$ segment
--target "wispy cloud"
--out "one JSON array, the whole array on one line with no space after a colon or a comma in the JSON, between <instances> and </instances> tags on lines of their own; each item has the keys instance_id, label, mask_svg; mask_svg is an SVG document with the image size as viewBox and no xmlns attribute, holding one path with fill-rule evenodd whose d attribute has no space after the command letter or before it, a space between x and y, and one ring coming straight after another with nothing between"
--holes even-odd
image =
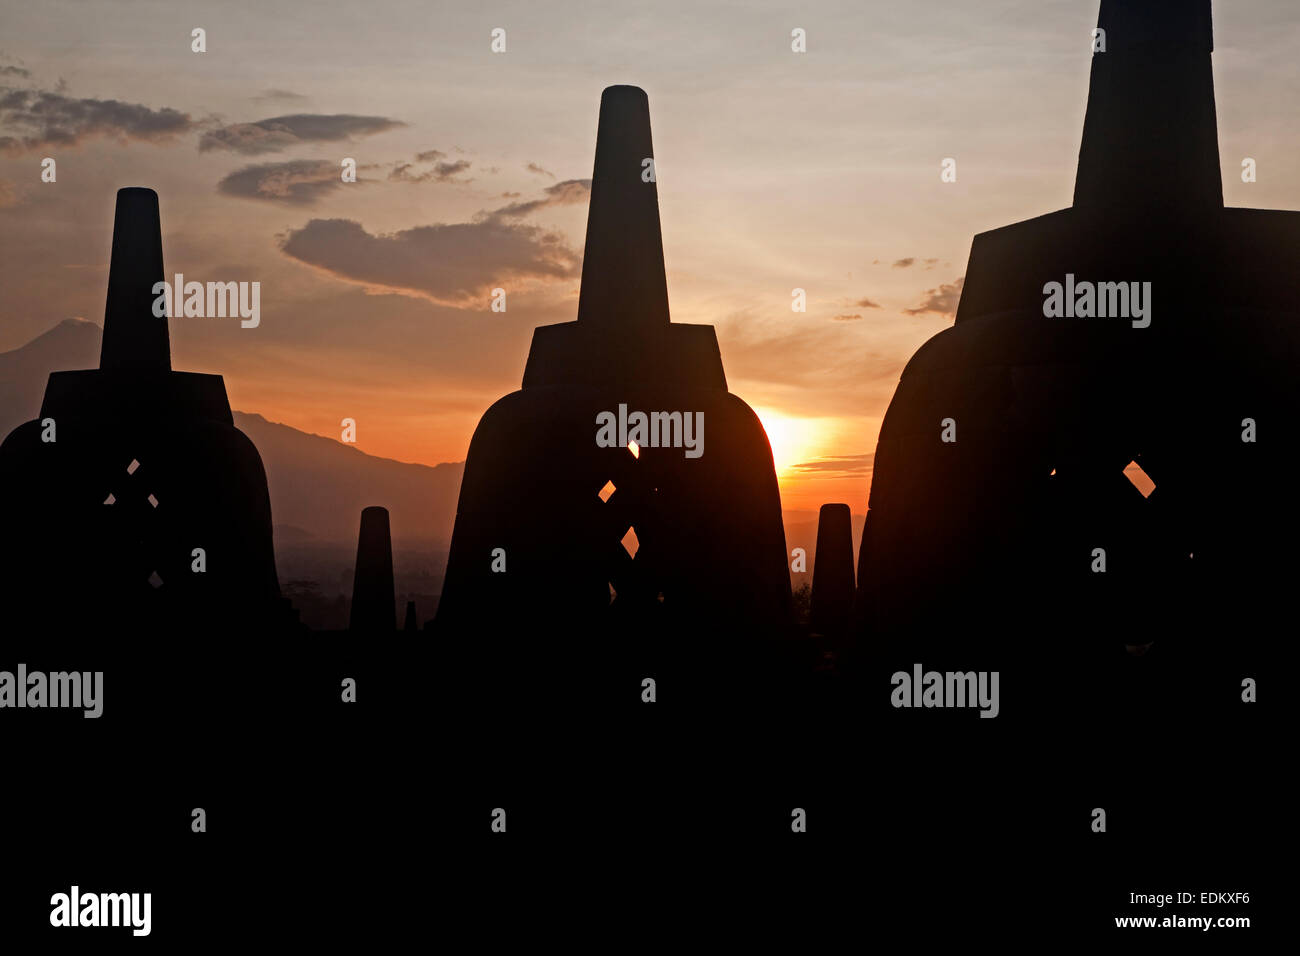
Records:
<instances>
[{"instance_id":1,"label":"wispy cloud","mask_svg":"<svg viewBox=\"0 0 1300 956\"><path fill-rule=\"evenodd\" d=\"M543 198L509 205L493 212L491 216L497 218L520 218L534 213L543 208L587 202L590 195L591 179L569 180L547 187Z\"/></svg>"},{"instance_id":2,"label":"wispy cloud","mask_svg":"<svg viewBox=\"0 0 1300 956\"><path fill-rule=\"evenodd\" d=\"M720 344L725 358L728 380L739 384L735 388L740 394L760 383L770 397L766 401L793 415L859 415L875 402L886 403L895 388L905 357L861 345L861 330L852 322L788 323L762 323L761 314L745 310L725 317L718 326Z\"/></svg>"},{"instance_id":3,"label":"wispy cloud","mask_svg":"<svg viewBox=\"0 0 1300 956\"><path fill-rule=\"evenodd\" d=\"M911 315L934 314L951 317L955 315L964 281L964 277L959 277L950 284L941 284L938 288L926 290L923 301L916 307L902 310L907 314Z\"/></svg>"},{"instance_id":4,"label":"wispy cloud","mask_svg":"<svg viewBox=\"0 0 1300 956\"><path fill-rule=\"evenodd\" d=\"M307 96L291 91L273 88L264 90L259 94L251 98L255 102L274 100L304 100L309 98Z\"/></svg>"},{"instance_id":5,"label":"wispy cloud","mask_svg":"<svg viewBox=\"0 0 1300 956\"><path fill-rule=\"evenodd\" d=\"M461 308L484 308L490 288L521 280L571 280L580 274L581 256L557 233L488 216L474 222L421 226L389 234L369 234L359 222L345 219L314 219L283 237L281 248L285 254L341 279L370 288L379 288L426 297L432 301Z\"/></svg>"},{"instance_id":6,"label":"wispy cloud","mask_svg":"<svg viewBox=\"0 0 1300 956\"><path fill-rule=\"evenodd\" d=\"M155 109L139 104L89 98L74 98L55 91L0 87L0 128L14 131L17 135L0 136L0 152L15 153L52 146L75 146L92 137L114 138L122 142L133 140L151 142L166 141L197 127L188 114L166 107Z\"/></svg>"},{"instance_id":7,"label":"wispy cloud","mask_svg":"<svg viewBox=\"0 0 1300 956\"><path fill-rule=\"evenodd\" d=\"M571 180L545 188L543 198L480 213L472 222L423 226L383 235L370 234L359 222L343 219L314 219L282 238L281 249L287 255L339 278L366 286L422 296L440 304L461 308L481 308L486 290L507 281L567 281L580 275L581 255L569 246L563 235L516 221L547 206L567 205L584 201L589 194L590 180ZM421 154L432 157L437 151Z\"/></svg>"},{"instance_id":8,"label":"wispy cloud","mask_svg":"<svg viewBox=\"0 0 1300 956\"><path fill-rule=\"evenodd\" d=\"M872 473L874 461L874 453L856 455L823 457L812 461L792 465L792 470L805 477L816 478L832 478L864 476Z\"/></svg>"},{"instance_id":9,"label":"wispy cloud","mask_svg":"<svg viewBox=\"0 0 1300 956\"><path fill-rule=\"evenodd\" d=\"M353 137L372 135L407 125L402 122L384 117L343 114L296 114L271 118L254 122L226 125L205 132L199 141L199 151L228 150L246 154L255 154L275 152L308 142L329 142L347 140Z\"/></svg>"},{"instance_id":10,"label":"wispy cloud","mask_svg":"<svg viewBox=\"0 0 1300 956\"><path fill-rule=\"evenodd\" d=\"M256 164L244 167L226 176L218 183L217 190L222 194L243 198L265 200L295 205L310 205L326 194L343 185L340 166L328 160L293 160L288 162Z\"/></svg>"},{"instance_id":11,"label":"wispy cloud","mask_svg":"<svg viewBox=\"0 0 1300 956\"><path fill-rule=\"evenodd\" d=\"M446 153L435 149L418 153L415 157L415 163L433 163L429 169L417 170L414 163L402 162L395 164L387 177L392 181L416 183L428 182L445 183L465 183L473 180L462 176L471 168L472 162L465 160L446 161Z\"/></svg>"}]
</instances>

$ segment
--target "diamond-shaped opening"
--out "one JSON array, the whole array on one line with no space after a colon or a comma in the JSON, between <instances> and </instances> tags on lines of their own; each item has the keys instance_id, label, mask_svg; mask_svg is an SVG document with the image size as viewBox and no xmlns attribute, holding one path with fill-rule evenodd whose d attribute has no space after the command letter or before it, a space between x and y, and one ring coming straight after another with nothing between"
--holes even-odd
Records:
<instances>
[{"instance_id":1,"label":"diamond-shaped opening","mask_svg":"<svg viewBox=\"0 0 1300 956\"><path fill-rule=\"evenodd\" d=\"M629 441L627 448L635 458L639 458L640 447L633 441Z\"/></svg>"},{"instance_id":2,"label":"diamond-shaped opening","mask_svg":"<svg viewBox=\"0 0 1300 956\"><path fill-rule=\"evenodd\" d=\"M1156 487L1154 482L1134 459L1125 467L1124 474L1145 499L1152 494Z\"/></svg>"},{"instance_id":3,"label":"diamond-shaped opening","mask_svg":"<svg viewBox=\"0 0 1300 956\"><path fill-rule=\"evenodd\" d=\"M153 571L148 580L152 587L157 588L162 587L163 581L156 571Z\"/></svg>"},{"instance_id":4,"label":"diamond-shaped opening","mask_svg":"<svg viewBox=\"0 0 1300 956\"><path fill-rule=\"evenodd\" d=\"M128 465L126 470L129 475L134 473L134 471L138 468L140 464L137 460L133 458L132 462Z\"/></svg>"},{"instance_id":5,"label":"diamond-shaped opening","mask_svg":"<svg viewBox=\"0 0 1300 956\"><path fill-rule=\"evenodd\" d=\"M608 583L610 598L611 605L617 596L617 593L612 583Z\"/></svg>"},{"instance_id":6,"label":"diamond-shaped opening","mask_svg":"<svg viewBox=\"0 0 1300 956\"><path fill-rule=\"evenodd\" d=\"M636 554L639 549L639 542L634 527L630 526L625 534L621 539L621 543L631 558L634 559Z\"/></svg>"},{"instance_id":7,"label":"diamond-shaped opening","mask_svg":"<svg viewBox=\"0 0 1300 956\"><path fill-rule=\"evenodd\" d=\"M153 494L148 495L148 500L153 507L156 508L158 507L159 503Z\"/></svg>"},{"instance_id":8,"label":"diamond-shaped opening","mask_svg":"<svg viewBox=\"0 0 1300 956\"><path fill-rule=\"evenodd\" d=\"M607 481L598 494L602 502L607 502L616 490L616 486L611 481Z\"/></svg>"},{"instance_id":9,"label":"diamond-shaped opening","mask_svg":"<svg viewBox=\"0 0 1300 956\"><path fill-rule=\"evenodd\" d=\"M111 492L102 504L111 505L115 503L115 497Z\"/></svg>"},{"instance_id":10,"label":"diamond-shaped opening","mask_svg":"<svg viewBox=\"0 0 1300 956\"><path fill-rule=\"evenodd\" d=\"M661 590L657 595L657 600L659 603L663 603L665 599L664 594Z\"/></svg>"}]
</instances>

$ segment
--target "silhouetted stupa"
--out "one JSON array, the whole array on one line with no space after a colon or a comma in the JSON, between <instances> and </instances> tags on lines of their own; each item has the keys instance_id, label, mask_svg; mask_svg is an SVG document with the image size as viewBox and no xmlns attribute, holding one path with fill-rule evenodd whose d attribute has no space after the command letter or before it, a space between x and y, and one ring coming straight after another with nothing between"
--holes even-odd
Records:
<instances>
[{"instance_id":1,"label":"silhouetted stupa","mask_svg":"<svg viewBox=\"0 0 1300 956\"><path fill-rule=\"evenodd\" d=\"M389 514L386 508L374 506L362 509L349 628L353 632L394 632L396 628L395 595Z\"/></svg>"},{"instance_id":2,"label":"silhouetted stupa","mask_svg":"<svg viewBox=\"0 0 1300 956\"><path fill-rule=\"evenodd\" d=\"M577 321L536 328L521 389L496 402L483 416L469 448L438 619L439 631L557 653L573 634L589 635L610 623L656 635L709 634L718 643L730 637L752 645L783 630L790 621L790 589L777 484L766 434L752 409L728 391L713 327L670 323L647 97L638 87L612 86L602 96ZM630 424L612 448L597 443L602 421ZM647 415L652 431L633 432L636 413ZM565 628L563 641L539 637L550 626ZM685 444L689 437L698 443L698 457Z\"/></svg>"},{"instance_id":3,"label":"silhouetted stupa","mask_svg":"<svg viewBox=\"0 0 1300 956\"><path fill-rule=\"evenodd\" d=\"M847 634L851 622L855 588L854 561L852 550L852 522L850 506L846 504L822 504L819 514L810 614L813 631L832 637L842 637Z\"/></svg>"},{"instance_id":4,"label":"silhouetted stupa","mask_svg":"<svg viewBox=\"0 0 1300 956\"><path fill-rule=\"evenodd\" d=\"M180 637L197 629L252 628L288 623L289 610L280 597L272 546L271 512L265 471L255 446L234 426L222 376L171 371L167 318L153 315L154 284L164 281L158 199L152 189L128 188L118 191L100 369L51 373L38 420L19 425L0 446L0 493L6 532L0 551L0 581L8 608L30 612L41 626L112 630L125 634L161 629Z\"/></svg>"},{"instance_id":5,"label":"silhouetted stupa","mask_svg":"<svg viewBox=\"0 0 1300 956\"><path fill-rule=\"evenodd\" d=\"M926 647L1002 648L1023 658L1059 654L1073 662L1123 660L1124 646L1154 641L1153 653L1227 682L1206 694L1234 703L1243 672L1221 664L1249 660L1256 628L1242 628L1242 617L1282 610L1294 567L1298 332L1300 328L1300 213L1223 207L1211 60L1210 0L1102 1L1099 20L1106 52L1095 51L1073 207L975 236L954 327L933 336L907 364L880 433L858 577L862 634L877 648L902 647L911 661Z\"/></svg>"}]
</instances>

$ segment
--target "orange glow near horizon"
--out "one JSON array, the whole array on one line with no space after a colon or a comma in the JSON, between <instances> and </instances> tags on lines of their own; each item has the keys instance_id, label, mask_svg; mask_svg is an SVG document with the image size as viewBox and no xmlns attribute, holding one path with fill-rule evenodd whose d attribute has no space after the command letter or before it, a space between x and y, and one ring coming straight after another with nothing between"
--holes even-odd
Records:
<instances>
[{"instance_id":1,"label":"orange glow near horizon","mask_svg":"<svg viewBox=\"0 0 1300 956\"><path fill-rule=\"evenodd\" d=\"M792 477L794 466L828 453L827 448L831 441L824 420L791 417L769 408L754 408L768 437L778 480L783 482Z\"/></svg>"},{"instance_id":2,"label":"orange glow near horizon","mask_svg":"<svg viewBox=\"0 0 1300 956\"><path fill-rule=\"evenodd\" d=\"M768 438L783 505L786 510L817 510L822 504L833 501L849 503L856 515L864 512L870 480L861 475L813 472L799 467L827 458L858 454L874 449L876 420L794 416L767 406L754 408ZM394 415L382 401L352 403L360 427L355 448L370 455L431 466L446 462L463 462L480 412L461 408L446 417L434 415L414 416L420 427L409 428L412 416ZM339 436L335 416L309 403L275 402L269 393L249 388L241 397L243 410L338 442Z\"/></svg>"}]
</instances>

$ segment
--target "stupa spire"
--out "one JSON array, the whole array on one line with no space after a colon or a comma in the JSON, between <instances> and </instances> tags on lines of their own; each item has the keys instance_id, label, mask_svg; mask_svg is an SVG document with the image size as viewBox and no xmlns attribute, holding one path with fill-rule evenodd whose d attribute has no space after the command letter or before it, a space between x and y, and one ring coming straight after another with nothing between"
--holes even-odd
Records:
<instances>
[{"instance_id":1,"label":"stupa spire","mask_svg":"<svg viewBox=\"0 0 1300 956\"><path fill-rule=\"evenodd\" d=\"M1196 213L1223 205L1211 56L1213 44L1210 0L1103 0L1100 7L1074 201L1075 208L1103 208L1111 215L1143 215L1152 207Z\"/></svg>"},{"instance_id":2,"label":"stupa spire","mask_svg":"<svg viewBox=\"0 0 1300 956\"><path fill-rule=\"evenodd\" d=\"M164 280L159 207L157 193L147 188L131 187L118 190L117 196L100 365L101 369L171 370L167 318L154 316L155 284Z\"/></svg>"},{"instance_id":3,"label":"stupa spire","mask_svg":"<svg viewBox=\"0 0 1300 956\"><path fill-rule=\"evenodd\" d=\"M665 325L670 322L656 183L652 177L653 155L647 94L635 86L610 86L602 92L577 320L580 324L632 330Z\"/></svg>"}]
</instances>

